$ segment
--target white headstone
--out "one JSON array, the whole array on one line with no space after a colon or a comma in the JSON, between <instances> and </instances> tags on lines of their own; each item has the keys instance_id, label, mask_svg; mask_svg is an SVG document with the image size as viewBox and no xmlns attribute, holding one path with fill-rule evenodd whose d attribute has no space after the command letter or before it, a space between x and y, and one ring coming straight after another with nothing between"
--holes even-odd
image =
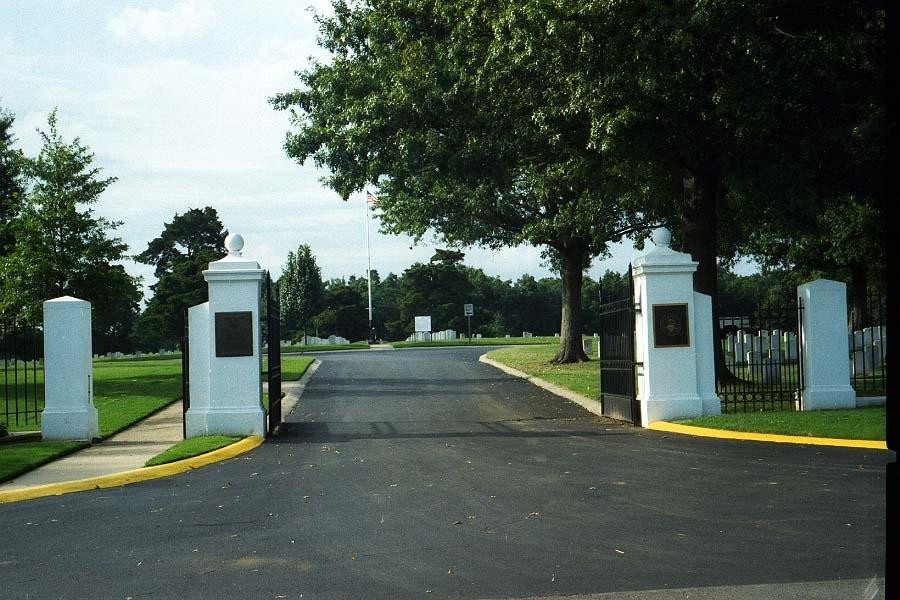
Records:
<instances>
[{"instance_id":1,"label":"white headstone","mask_svg":"<svg viewBox=\"0 0 900 600\"><path fill-rule=\"evenodd\" d=\"M844 283L822 279L798 286L797 292L803 307L801 323L803 344L800 350L803 363L803 387L801 405L802 410L852 408L856 407L856 394L850 383L850 366L847 360L849 349L846 344L847 320L846 287Z\"/></svg>"}]
</instances>

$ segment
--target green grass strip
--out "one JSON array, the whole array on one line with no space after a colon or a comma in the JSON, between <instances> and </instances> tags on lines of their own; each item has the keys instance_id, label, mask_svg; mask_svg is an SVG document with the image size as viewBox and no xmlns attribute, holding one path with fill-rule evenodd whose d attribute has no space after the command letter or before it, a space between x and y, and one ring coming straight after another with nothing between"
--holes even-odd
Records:
<instances>
[{"instance_id":1,"label":"green grass strip","mask_svg":"<svg viewBox=\"0 0 900 600\"><path fill-rule=\"evenodd\" d=\"M314 361L315 357L299 356L283 356L281 360L282 362L282 381L294 381L302 377L309 367Z\"/></svg>"},{"instance_id":2,"label":"green grass strip","mask_svg":"<svg viewBox=\"0 0 900 600\"><path fill-rule=\"evenodd\" d=\"M414 342L406 341L392 342L391 345L395 348L433 347L456 346L499 345L512 345L516 346L525 345L544 345L559 344L559 338L547 336L523 338L500 338L496 337L492 338L473 338L471 341L466 338L462 338L454 340L442 340L422 342Z\"/></svg>"},{"instance_id":3,"label":"green grass strip","mask_svg":"<svg viewBox=\"0 0 900 600\"><path fill-rule=\"evenodd\" d=\"M82 442L48 441L36 442L8 443L0 445L0 481L6 481L58 458L90 445Z\"/></svg>"},{"instance_id":4,"label":"green grass strip","mask_svg":"<svg viewBox=\"0 0 900 600\"><path fill-rule=\"evenodd\" d=\"M531 375L550 382L593 399L599 398L599 362L592 356L590 362L556 365L551 363L558 350L557 346L544 346L524 346L499 349L488 353L487 357Z\"/></svg>"},{"instance_id":5,"label":"green grass strip","mask_svg":"<svg viewBox=\"0 0 900 600\"><path fill-rule=\"evenodd\" d=\"M850 409L798 412L773 412L739 413L672 421L679 424L735 431L847 439L874 440L886 440L886 428L885 406Z\"/></svg>"},{"instance_id":6,"label":"green grass strip","mask_svg":"<svg viewBox=\"0 0 900 600\"><path fill-rule=\"evenodd\" d=\"M144 465L148 467L168 463L200 455L229 445L243 438L239 436L208 435L195 437L183 440L150 459Z\"/></svg>"}]
</instances>

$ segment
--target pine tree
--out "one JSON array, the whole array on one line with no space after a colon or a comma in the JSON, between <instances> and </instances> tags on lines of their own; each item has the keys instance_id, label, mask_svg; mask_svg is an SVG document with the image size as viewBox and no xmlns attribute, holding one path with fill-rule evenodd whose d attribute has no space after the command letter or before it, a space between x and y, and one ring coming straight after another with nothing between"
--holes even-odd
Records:
<instances>
[{"instance_id":1,"label":"pine tree","mask_svg":"<svg viewBox=\"0 0 900 600\"><path fill-rule=\"evenodd\" d=\"M321 312L324 302L321 272L308 245L302 243L295 252L289 252L284 270L278 282L283 324L287 333L292 336L301 332L305 336L314 316Z\"/></svg>"}]
</instances>

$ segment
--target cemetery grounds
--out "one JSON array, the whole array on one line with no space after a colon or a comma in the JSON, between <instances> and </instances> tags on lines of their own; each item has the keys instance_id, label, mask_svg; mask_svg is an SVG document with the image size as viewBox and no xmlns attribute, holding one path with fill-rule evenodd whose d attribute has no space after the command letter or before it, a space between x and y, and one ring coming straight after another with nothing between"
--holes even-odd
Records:
<instances>
[{"instance_id":1,"label":"cemetery grounds","mask_svg":"<svg viewBox=\"0 0 900 600\"><path fill-rule=\"evenodd\" d=\"M182 391L181 354L169 354L164 356L139 356L114 359L100 358L94 360L93 375L94 404L98 411L100 439L106 439L176 401L181 401ZM4 410L0 415L0 422L5 422L9 433L40 432L40 412L43 408L43 366L41 361L19 362L14 365L8 362L0 373L0 405ZM27 441L0 444L0 483L55 459L88 446L87 442ZM282 373L285 381L299 379L314 358L282 356Z\"/></svg>"}]
</instances>

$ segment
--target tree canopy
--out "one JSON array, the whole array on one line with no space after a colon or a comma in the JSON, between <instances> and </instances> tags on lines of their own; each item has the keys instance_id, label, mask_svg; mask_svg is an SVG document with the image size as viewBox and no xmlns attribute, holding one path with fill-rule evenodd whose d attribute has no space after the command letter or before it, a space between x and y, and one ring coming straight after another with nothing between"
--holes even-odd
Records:
<instances>
[{"instance_id":1,"label":"tree canopy","mask_svg":"<svg viewBox=\"0 0 900 600\"><path fill-rule=\"evenodd\" d=\"M7 254L11 250L15 240L12 230L11 224L21 207L24 193L23 172L24 159L21 151L14 147L15 139L11 130L15 119L13 114L0 107L0 256Z\"/></svg>"},{"instance_id":2,"label":"tree canopy","mask_svg":"<svg viewBox=\"0 0 900 600\"><path fill-rule=\"evenodd\" d=\"M542 61L534 65L530 56L505 57L496 39L504 36L504 25L516 10L488 10L483 2L430 3L388 2L367 5L336 1L334 18L320 18L322 44L334 55L330 64L319 64L301 74L302 88L273 97L275 108L291 110L297 130L289 135L284 148L300 163L310 157L331 171L325 182L345 198L369 184L379 185L380 219L385 231L421 237L432 228L451 244L480 244L490 247L524 244L550 247L559 253L563 280L562 335L558 361L584 360L577 334L581 327L580 291L585 260L606 252L608 242L617 240L631 227L631 213L623 209L622 177L597 149L588 147L591 122L586 111L557 111L556 106L571 103L569 88L552 84L558 69L572 59L570 54L593 51L572 41L567 32L534 37Z\"/></svg>"},{"instance_id":3,"label":"tree canopy","mask_svg":"<svg viewBox=\"0 0 900 600\"><path fill-rule=\"evenodd\" d=\"M207 206L202 209L193 208L182 214L176 213L171 222L165 224L161 234L149 242L146 250L134 257L137 261L154 266L157 282L149 287L154 293L135 326L135 338L142 348L150 350L174 346L181 334L182 312L185 307L202 303L208 300L208 288L202 274L210 262L218 260L226 254L224 240L228 233L224 228L215 209Z\"/></svg>"},{"instance_id":4,"label":"tree canopy","mask_svg":"<svg viewBox=\"0 0 900 600\"><path fill-rule=\"evenodd\" d=\"M43 145L37 157L21 157L26 184L23 200L9 226L15 238L15 244L7 255L0 257L0 314L18 316L37 322L40 318L43 300L68 295L91 301L93 308L94 347L99 352L111 347L128 349L130 330L141 296L137 278L128 275L119 261L125 260L127 247L119 238L111 237L109 233L121 224L98 217L90 207L116 178L103 178L99 167L93 166L94 154L77 138L68 143L59 132L56 111L48 117L48 131L39 130Z\"/></svg>"},{"instance_id":5,"label":"tree canopy","mask_svg":"<svg viewBox=\"0 0 900 600\"><path fill-rule=\"evenodd\" d=\"M309 246L301 243L295 252L289 252L283 272L278 281L278 289L282 322L285 335L293 337L300 332L306 335L314 317L322 311L324 300L323 285L319 268Z\"/></svg>"},{"instance_id":6,"label":"tree canopy","mask_svg":"<svg viewBox=\"0 0 900 600\"><path fill-rule=\"evenodd\" d=\"M310 157L330 170L326 182L345 198L368 184L378 185L384 230L421 236L433 228L450 243L496 246L526 243L548 247L563 277L561 361L581 358L573 346L580 317L581 267L626 232L641 237L649 223L666 222L681 229L680 246L701 263L694 281L698 291L716 294L718 266L740 254L764 253L764 236L787 238L794 215L820 214L846 193L878 194L865 176L854 175L854 165L878 165L879 120L883 110L884 13L861 1L812 3L706 1L567 2L472 0L438 3L394 0L374 2L334 1L335 17L320 19L321 42L333 58L300 73L301 88L272 98L276 108L290 110L295 128L284 144L289 155L302 162Z\"/></svg>"}]
</instances>

